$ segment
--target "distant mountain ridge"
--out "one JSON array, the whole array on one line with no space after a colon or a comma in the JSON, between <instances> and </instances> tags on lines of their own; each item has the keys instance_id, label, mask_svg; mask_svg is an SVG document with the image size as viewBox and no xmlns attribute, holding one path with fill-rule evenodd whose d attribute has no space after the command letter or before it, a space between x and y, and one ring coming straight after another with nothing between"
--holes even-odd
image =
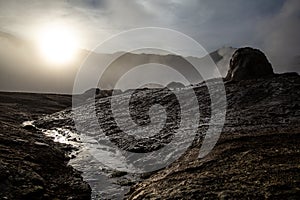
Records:
<instances>
[{"instance_id":1,"label":"distant mountain ridge","mask_svg":"<svg viewBox=\"0 0 300 200\"><path fill-rule=\"evenodd\" d=\"M113 57L119 57L114 60L104 74L103 73L104 79L100 83L99 88L109 89L114 88L114 83L125 73L137 66L140 66L145 64L154 63L159 64L170 67L178 72L182 75L186 77L190 83L194 84L203 81L203 77L199 77L198 72L205 75L207 74L211 77L204 77L207 78L211 78L215 76L219 76L219 74L212 70L216 67L212 65L217 65L220 75L224 77L228 69L228 64L231 56L235 50L235 48L229 47L223 47L201 58L195 57L184 57L177 55L170 54L168 55L146 54L140 54L132 53L120 52L116 54L100 54L94 53L90 54L89 61L91 64L96 63L101 63L101 59L110 59ZM174 77L170 77L166 76L160 78L166 79L164 86L173 81L180 82L182 80L171 79ZM158 76L161 74L158 70L157 72ZM106 67L104 66L98 66L101 67ZM91 76L93 75L91 71Z\"/></svg>"},{"instance_id":2,"label":"distant mountain ridge","mask_svg":"<svg viewBox=\"0 0 300 200\"><path fill-rule=\"evenodd\" d=\"M172 68L188 78L190 83L197 83L202 81L201 77L197 76L197 72L194 68L188 61L191 61L197 65L201 66L200 72L211 74L214 73L209 65L216 63L222 76L225 76L228 68L228 63L232 53L236 49L229 47L224 47L213 52L201 58L193 57L184 57L177 55L161 55L140 53L140 54L119 52L112 54L106 54L91 52L88 50L81 49L73 62L60 66L54 66L42 60L33 42L28 41L8 33L2 31L0 34L0 83L1 85L0 90L7 91L25 91L40 92L63 93L72 93L74 81L77 73L80 69L83 63L89 70L86 77L94 76L98 67L107 67L102 65L103 61L115 59L111 66L105 72L104 77L98 87L105 89L111 89L116 81L126 72L136 66L151 63L155 63L171 67ZM167 74L162 73L154 70L152 73L164 80L164 86L174 81L177 82L183 82L175 77L171 77ZM89 85L83 85L82 92L97 86ZM148 73L137 75L142 79L148 77ZM128 89L132 86L128 84L122 89ZM209 57L210 56L213 62L212 63Z\"/></svg>"}]
</instances>

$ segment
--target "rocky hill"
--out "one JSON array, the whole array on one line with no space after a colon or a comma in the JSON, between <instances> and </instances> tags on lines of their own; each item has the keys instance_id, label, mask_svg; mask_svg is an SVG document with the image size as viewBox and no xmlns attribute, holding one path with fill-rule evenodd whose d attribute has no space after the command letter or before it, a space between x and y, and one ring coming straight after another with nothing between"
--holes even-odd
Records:
<instances>
[{"instance_id":1,"label":"rocky hill","mask_svg":"<svg viewBox=\"0 0 300 200\"><path fill-rule=\"evenodd\" d=\"M300 164L300 147L298 142L300 138L300 76L294 72L284 74L275 74L265 77L225 83L227 106L226 120L219 141L210 154L202 159L197 158L211 115L209 107L210 97L205 83L199 84L193 88L197 95L200 107L201 117L196 137L193 143L183 155L169 166L157 172L142 175L142 181L132 187L126 197L127 199L200 199L204 198L213 199L267 198L276 199L295 199L299 196ZM96 111L99 118L100 127L96 127L92 122L92 115L88 113L91 108L92 104L87 102L79 107L82 118L79 123L83 123L86 131L94 130L95 135L97 129L101 128L115 145L122 149L133 152L145 152L154 151L169 143L172 138L172 130L176 130L177 124L172 120L160 131L152 128L152 131L159 133L146 139L138 139L131 136L139 133L139 129L134 129L131 135L127 135L116 123L109 110L110 97L96 100ZM170 91L162 89L140 89L134 93L135 97L132 101L132 119L141 126L149 124L149 116L146 110L156 103L161 103L168 112L169 119L177 119L176 102ZM70 110L66 110L43 118L35 122L37 127L49 129L74 127ZM117 111L122 115L125 111L128 92L113 97L119 104ZM185 105L179 105L186 109L193 109L187 100ZM103 143L103 148L110 152L110 147ZM154 114L150 119L157 119L160 115ZM100 186L92 187L96 193ZM174 92L184 93L184 89L179 91ZM174 152L179 149L174 145ZM124 123L128 122L125 116ZM185 137L184 132L180 136ZM102 141L99 135L98 141Z\"/></svg>"},{"instance_id":2,"label":"rocky hill","mask_svg":"<svg viewBox=\"0 0 300 200\"><path fill-rule=\"evenodd\" d=\"M39 95L19 96L19 103L13 103L11 98L20 94L3 95L1 106L7 113L1 113L1 123L2 131L0 139L1 151L1 180L2 196L9 198L58 198L89 199L90 188L81 178L79 173L71 167L65 167L68 160L64 155L66 148L73 149L68 145L58 145L41 134L53 132L67 140L78 142L81 148L69 163L84 173L82 175L93 189L92 196L96 199L258 199L298 199L300 195L300 113L300 76L296 73L274 74L265 56L256 55L257 49L246 48L236 51L231 61L229 75L225 78L226 105L217 101L218 106L226 106L226 118L219 140L210 153L204 157L198 158L199 151L210 126L214 128L221 126L210 122L213 117L220 117L220 113L212 111L210 105L212 101L208 88L210 87L215 95L219 94L218 82L222 79L213 79L191 86L171 90L167 88L142 88L121 93L111 96L106 90L104 95L99 95L95 98L78 98L79 103L72 108L66 108L70 103L70 97ZM183 152L180 157L158 169L153 166L153 158L158 156L161 162L169 162L179 151ZM192 138L187 149L182 148L181 142L188 138L187 131L196 127L196 135ZM183 121L182 114L193 113L195 110L200 113L199 121L194 122L195 115L188 116L188 120ZM175 138L178 145L171 145L168 154L158 153L161 148L171 143ZM26 130L22 129L19 124L24 120L35 120ZM131 169L133 163L140 169L151 169L146 173L139 173ZM191 101L190 88L196 94L198 108ZM151 152L150 156L141 157L130 154L140 155ZM157 104L161 105L155 111L151 108ZM73 134L78 134L83 140L79 141ZM246 56L249 52L255 58L250 59ZM259 65L253 65L252 59L257 60ZM40 102L39 106L34 106L34 102ZM177 96L184 100L179 103ZM250 70L251 76L246 75ZM38 101L31 101L33 97ZM181 130L181 126L188 127ZM129 109L130 115L126 114ZM21 162L22 166L17 165Z\"/></svg>"},{"instance_id":3,"label":"rocky hill","mask_svg":"<svg viewBox=\"0 0 300 200\"><path fill-rule=\"evenodd\" d=\"M152 175L140 183L133 186L127 195L127 199L297 199L300 195L300 170L299 166L300 162L299 140L300 136L300 76L295 73L274 75L272 67L263 53L258 50L246 47L239 49L234 53L230 61L230 69L227 76L225 85L227 104L226 120L220 138L212 151L205 158L198 158L198 154L203 141L202 133L206 131L200 123L198 131L199 135L182 157L164 169ZM205 85L200 85L194 89L198 95L198 102L209 102L209 97L206 93Z\"/></svg>"},{"instance_id":4,"label":"rocky hill","mask_svg":"<svg viewBox=\"0 0 300 200\"><path fill-rule=\"evenodd\" d=\"M203 159L199 159L198 155L202 140L201 138L195 139L194 143L182 157L164 169L152 175L140 183L133 186L127 196L128 199L297 199L300 194L299 188L300 184L300 147L299 143L300 135L300 76L296 74L282 74L267 78L241 81L233 84L229 83L225 85L228 105L225 125L222 132L221 137L211 153ZM205 90L203 85L195 89L201 93ZM204 131L199 128L199 132Z\"/></svg>"}]
</instances>

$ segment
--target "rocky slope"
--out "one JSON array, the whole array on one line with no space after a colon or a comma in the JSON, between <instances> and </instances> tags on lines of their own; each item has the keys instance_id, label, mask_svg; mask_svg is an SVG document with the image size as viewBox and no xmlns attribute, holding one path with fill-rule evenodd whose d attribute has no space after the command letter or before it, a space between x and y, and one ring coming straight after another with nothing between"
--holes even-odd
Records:
<instances>
[{"instance_id":1,"label":"rocky slope","mask_svg":"<svg viewBox=\"0 0 300 200\"><path fill-rule=\"evenodd\" d=\"M271 199L298 199L300 195L300 86L300 77L297 73L274 74L271 65L263 53L251 48L241 48L234 53L230 61L228 76L224 79L212 79L202 83L185 87L165 88L141 88L136 90L118 91L112 97L112 90L103 91L92 89L73 99L77 103L71 108L71 96L63 95L9 93L0 93L0 129L0 196L4 199L90 199L91 187L81 178L81 174L93 189L92 198L97 199ZM227 108L225 124L217 144L209 154L199 158L199 150L208 137L213 138L221 124L211 119L222 119L222 109ZM226 103L222 102L222 94L219 86L220 80L225 81ZM72 158L70 162L67 153L73 151ZM28 125L20 126L25 121L31 121ZM190 130L196 130L196 135L191 135ZM54 136L54 141L43 134ZM80 170L83 174L71 167L68 163ZM216 106L217 113L210 105ZM196 103L192 100L196 93ZM211 96L218 97L213 102ZM200 113L200 119L194 112ZM215 59L222 59L216 55ZM166 147L167 151L160 151ZM54 143L58 141L67 143Z\"/></svg>"},{"instance_id":2,"label":"rocky slope","mask_svg":"<svg viewBox=\"0 0 300 200\"><path fill-rule=\"evenodd\" d=\"M34 94L26 93L9 93L1 92L0 97L0 157L0 199L18 199L22 200L26 199L30 200L39 199L90 199L91 190L88 184L82 180L81 173L73 169L68 163L69 159L66 155L68 151L72 150L71 146L53 142L52 138L48 138L43 134L31 126L22 127L22 122L30 120L35 120L39 117L61 110L71 105L71 96L67 95Z\"/></svg>"},{"instance_id":3,"label":"rocky slope","mask_svg":"<svg viewBox=\"0 0 300 200\"><path fill-rule=\"evenodd\" d=\"M285 74L276 74L261 78L225 83L227 106L226 120L219 140L212 152L202 159L198 159L198 153L211 118L210 97L205 83L198 84L193 89L197 95L201 115L199 125L190 123L189 126L198 126L197 134L192 144L182 156L168 166L154 173L141 174L140 178L144 180L132 186L125 198L130 199L257 199L297 199L300 194L300 150L299 140L300 136L300 76L294 72ZM166 124L160 129L152 128L148 131L143 131L144 139L136 137L142 130L129 123L125 113L127 103L126 99L130 98L129 93L123 93L113 97L90 99L75 110L81 115L77 122L83 126L84 130L89 132L100 145L96 147L105 151L110 155L109 160L115 161L117 165L120 160L129 166L132 161L130 157L126 160L120 158L118 154L113 154L117 149L108 145L97 131L101 129L110 140L120 149L137 153L154 152L172 141L174 131L178 130L178 122L180 115L178 104L173 94L182 94L185 100L180 106L184 112L195 109L190 102L190 96L185 93L185 89L176 90L160 89L139 89L134 92L130 103L131 119L142 128L150 124L150 120L161 121L159 111L149 116L149 108L155 104L163 106L167 113ZM66 110L45 117L35 121L35 125L40 128L47 129L68 128L75 132L73 117L71 110ZM93 189L95 193L99 192L102 199L120 198L120 196L108 195L104 196L100 188L104 184L103 177L97 179L93 170L99 172L99 163L91 162L87 166L95 165L95 168L88 168L90 177L95 182L101 182L102 185L94 184ZM112 100L117 101L116 111L120 119L117 124L110 110L110 104ZM93 123L93 101L96 106L96 113L99 124ZM170 147L172 151L166 157L171 158L174 152L179 151L178 146L174 145ZM148 163L152 156L135 161L142 163ZM179 137L186 138L185 132L179 132ZM123 126L130 131L130 135L122 130ZM131 180L129 184L123 184L128 188L135 180ZM120 172L118 176L124 176L128 173ZM213 85L215 80L211 80L207 82ZM118 190L109 190L113 193Z\"/></svg>"},{"instance_id":4,"label":"rocky slope","mask_svg":"<svg viewBox=\"0 0 300 200\"><path fill-rule=\"evenodd\" d=\"M193 144L183 156L169 166L132 187L126 199L298 199L300 195L300 98L300 76L292 73L271 76L266 78L248 80L225 84L228 105L225 125L218 143L210 154L202 159L198 159L199 148L201 144L202 138L195 139ZM196 90L201 93L205 91L204 86L199 86Z\"/></svg>"}]
</instances>

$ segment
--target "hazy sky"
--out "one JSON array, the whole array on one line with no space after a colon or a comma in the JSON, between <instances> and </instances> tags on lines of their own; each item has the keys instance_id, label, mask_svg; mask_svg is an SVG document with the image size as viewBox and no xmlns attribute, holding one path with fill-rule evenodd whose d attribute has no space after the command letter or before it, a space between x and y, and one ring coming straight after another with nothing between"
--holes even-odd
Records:
<instances>
[{"instance_id":1,"label":"hazy sky","mask_svg":"<svg viewBox=\"0 0 300 200\"><path fill-rule=\"evenodd\" d=\"M202 44L208 51L218 48L223 45L242 46L249 44L262 47L270 45L277 45L265 40L268 34L271 39L283 39L294 30L298 32L299 22L299 1L295 0L290 0L286 1L280 0L229 0L225 1L219 0L163 0L69 0L65 1L59 0L44 1L34 0L0 0L0 25L1 31L6 31L27 37L34 37L34 32L39 26L57 21L66 23L72 26L79 31L82 37L82 46L91 48L108 37L115 33L133 28L148 26L155 26L175 29L184 33L192 37Z\"/></svg>"},{"instance_id":2,"label":"hazy sky","mask_svg":"<svg viewBox=\"0 0 300 200\"><path fill-rule=\"evenodd\" d=\"M300 56L300 39L299 35L300 29L300 0L192 0L64 0L41 1L37 0L0 0L0 37L8 33L27 40L35 40L37 29L50 23L56 22L66 24L73 29L80 38L80 48L92 49L102 41L115 34L129 29L150 26L169 28L182 32L195 39L209 52L224 46L242 47L248 45L262 49L276 66L277 71L295 70L299 72L298 65L291 65L286 69L287 63L293 63L295 56Z\"/></svg>"}]
</instances>

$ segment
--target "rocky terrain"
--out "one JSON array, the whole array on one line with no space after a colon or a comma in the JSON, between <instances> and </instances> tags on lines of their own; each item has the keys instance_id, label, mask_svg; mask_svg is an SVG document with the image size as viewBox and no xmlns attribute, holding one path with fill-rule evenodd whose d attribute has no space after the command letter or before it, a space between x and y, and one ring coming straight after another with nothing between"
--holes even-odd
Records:
<instances>
[{"instance_id":1,"label":"rocky terrain","mask_svg":"<svg viewBox=\"0 0 300 200\"><path fill-rule=\"evenodd\" d=\"M296 74L282 74L267 78L247 80L225 84L228 103L226 121L221 137L211 153L203 159L199 159L198 155L202 139L198 138L184 155L174 163L132 187L127 195L127 199L298 199L300 195L300 127L299 123L300 115L300 77ZM200 86L195 90L202 91L204 87ZM201 127L198 132L202 132Z\"/></svg>"},{"instance_id":2,"label":"rocky terrain","mask_svg":"<svg viewBox=\"0 0 300 200\"><path fill-rule=\"evenodd\" d=\"M300 76L296 73L274 74L270 64L265 56L256 55L257 50L249 48L237 50L231 60L230 70L225 80L226 105L219 101L215 102L220 112L213 112L210 107L212 100L208 88L220 100L218 84L222 79L214 79L191 86L176 88L143 88L128 91L111 96L111 91L102 91L93 88L69 108L71 96L1 93L1 109L6 112L1 113L1 152L0 156L1 166L1 195L7 199L90 199L90 188L82 179L79 172L67 165L66 151L76 148L80 149L69 163L77 169L83 172L82 176L92 186L92 199L267 199L298 199L300 194ZM209 127L218 128L220 124L209 123L212 118L221 116L222 106L226 106L226 119L221 135L215 147L207 156L199 158L199 152ZM67 140L80 143L79 147L55 143L49 138L45 138L41 132L46 133L53 132ZM160 153L160 149L175 141L166 153ZM169 163L158 168L152 163L157 159L163 163ZM187 130L196 128L196 134L191 139ZM198 108L192 101L192 93L196 94ZM30 124L21 129L22 122L32 120ZM193 115L194 111L201 113L199 120ZM187 149L183 148L186 140L190 142ZM252 67L254 62L259 68ZM182 116L186 116L188 120L184 120Z\"/></svg>"},{"instance_id":3,"label":"rocky terrain","mask_svg":"<svg viewBox=\"0 0 300 200\"><path fill-rule=\"evenodd\" d=\"M213 150L203 158L198 157L200 147L203 141L203 135L205 131L200 124L198 131L199 135L182 157L167 167L132 187L126 198L131 199L298 199L300 195L300 147L299 143L300 135L300 77L297 73L274 74L272 67L263 53L256 49L248 48L241 48L234 53L230 61L229 71L225 83L227 106L226 121L221 136ZM199 84L195 89L199 102L209 102L204 85Z\"/></svg>"},{"instance_id":4,"label":"rocky terrain","mask_svg":"<svg viewBox=\"0 0 300 200\"><path fill-rule=\"evenodd\" d=\"M284 74L274 74L266 77L249 79L236 82L230 81L225 84L227 103L226 121L220 138L217 144L209 155L201 159L198 158L199 150L211 116L210 105L210 97L205 83L198 84L193 89L198 97L201 116L197 134L192 144L182 156L170 165L154 173L140 174L140 182L131 187L125 198L132 199L255 199L295 199L299 198L300 174L300 153L299 149L300 129L300 76L294 72ZM151 129L151 131L159 134L151 134L142 139L134 137L140 134L140 130L132 128L125 116L126 104L129 94L123 93L113 97L97 98L95 102L97 116L100 126L94 124L91 113L93 99L77 108L82 116L77 122L81 123L86 131L91 131L102 146L97 148L105 148L108 154L116 150L102 141L101 135L97 135L99 129L104 130L106 136L119 148L131 152L141 153L154 152L168 143L172 140L172 134L178 129L179 112L176 99L173 94L178 93L185 94L184 89L173 91L158 88L154 89L140 89L135 91L131 100L131 116L134 121L141 126L150 125L148 109L156 103L161 104L167 111L166 125L161 129ZM75 132L73 118L69 109L42 118L34 122L36 126L45 129L68 128ZM110 110L111 100L117 101L117 115L122 117L117 125ZM185 110L193 109L187 100L181 107ZM127 134L122 129L122 118L124 124L132 134ZM137 180L131 180L125 184L127 190ZM101 191L97 198L109 199L114 197L107 195L101 196ZM150 116L152 120L160 117L158 112ZM137 160L143 163L148 163L148 157ZM116 154L112 160L122 160ZM117 175L121 177L129 174L121 172ZM99 185L91 188L97 193ZM214 85L214 79L207 82ZM174 146L174 151L178 151L178 146ZM184 139L184 133L180 134ZM90 175L92 177L97 180L94 175ZM90 174L93 169L89 168Z\"/></svg>"},{"instance_id":5,"label":"rocky terrain","mask_svg":"<svg viewBox=\"0 0 300 200\"><path fill-rule=\"evenodd\" d=\"M25 121L35 120L43 115L50 114L71 106L71 95L65 95L36 94L26 93L16 93L0 92L0 109L1 107L0 117L0 199L29 200L40 199L90 199L91 190L88 184L82 180L81 173L77 171L68 165L69 158L67 154L73 147L55 142L31 126L26 125L22 128L22 123Z\"/></svg>"}]
</instances>

